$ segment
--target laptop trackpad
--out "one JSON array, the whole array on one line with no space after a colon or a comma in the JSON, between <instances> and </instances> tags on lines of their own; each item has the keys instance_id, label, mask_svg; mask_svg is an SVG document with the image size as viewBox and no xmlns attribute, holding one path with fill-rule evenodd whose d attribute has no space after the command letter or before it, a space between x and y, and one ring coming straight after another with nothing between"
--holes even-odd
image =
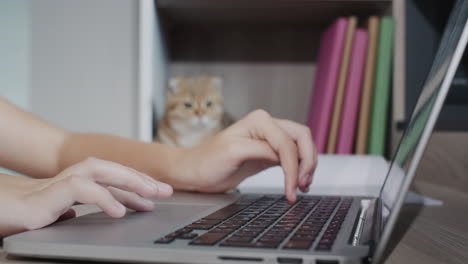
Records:
<instances>
[{"instance_id":1,"label":"laptop trackpad","mask_svg":"<svg viewBox=\"0 0 468 264\"><path fill-rule=\"evenodd\" d=\"M146 244L174 230L174 228L179 228L196 220L212 211L213 205L175 204L157 204L154 211L150 212L132 212L120 219L114 219L101 212L84 216L55 224L49 227L42 229L28 232L15 236L20 240L24 239L30 242L37 241L63 244L87 244L117 246L126 245L131 242L133 246L140 244Z\"/></svg>"}]
</instances>

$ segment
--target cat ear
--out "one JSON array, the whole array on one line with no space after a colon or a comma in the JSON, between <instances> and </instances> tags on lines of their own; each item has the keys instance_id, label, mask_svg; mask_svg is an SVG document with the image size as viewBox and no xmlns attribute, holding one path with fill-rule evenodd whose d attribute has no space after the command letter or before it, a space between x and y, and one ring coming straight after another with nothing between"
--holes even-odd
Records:
<instances>
[{"instance_id":1,"label":"cat ear","mask_svg":"<svg viewBox=\"0 0 468 264\"><path fill-rule=\"evenodd\" d=\"M212 83L214 88L220 93L222 93L222 91L223 81L221 77L212 77Z\"/></svg>"},{"instance_id":2,"label":"cat ear","mask_svg":"<svg viewBox=\"0 0 468 264\"><path fill-rule=\"evenodd\" d=\"M178 87L181 80L181 78L179 77L172 77L174 78L170 78L169 83L168 82L169 86L168 94L175 94L178 90L179 87Z\"/></svg>"}]
</instances>

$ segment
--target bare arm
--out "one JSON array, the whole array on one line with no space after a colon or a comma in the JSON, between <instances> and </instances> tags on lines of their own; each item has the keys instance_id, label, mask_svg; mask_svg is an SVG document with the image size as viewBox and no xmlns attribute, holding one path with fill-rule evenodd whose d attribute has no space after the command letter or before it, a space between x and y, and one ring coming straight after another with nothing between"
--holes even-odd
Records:
<instances>
[{"instance_id":1,"label":"bare arm","mask_svg":"<svg viewBox=\"0 0 468 264\"><path fill-rule=\"evenodd\" d=\"M158 179L167 178L167 169L176 158L177 148L159 144L148 144L120 137L100 134L85 134L73 133L54 126L40 119L10 103L4 99L0 97L0 119L2 123L0 134L0 165L7 168L35 178L48 178L56 175L66 168L89 157L94 157L119 163L129 167L137 169Z\"/></svg>"},{"instance_id":2,"label":"bare arm","mask_svg":"<svg viewBox=\"0 0 468 264\"><path fill-rule=\"evenodd\" d=\"M112 217L122 217L125 213L124 206L142 211L152 210L153 204L147 197L165 198L172 194L172 187L157 181L155 179L165 182L180 190L191 190L209 192L222 192L234 187L247 177L270 166L281 164L285 173L285 193L290 201L295 201L298 186L302 191L308 191L316 164L317 156L308 127L286 120L280 120L273 118L263 110L254 111L210 140L196 147L184 149L151 143L144 143L119 137L99 134L81 134L69 132L54 126L13 105L0 97L0 165L36 178L49 178L37 179L0 175L0 207L7 213L0 215L0 236L42 227L55 221L61 216L66 218L74 215L70 208L76 201L96 204Z\"/></svg>"},{"instance_id":3,"label":"bare arm","mask_svg":"<svg viewBox=\"0 0 468 264\"><path fill-rule=\"evenodd\" d=\"M60 170L59 157L60 150L64 142L71 135L67 131L53 126L10 103L5 99L0 97L0 120L1 124L0 135L0 165L9 169L17 171L33 177L50 177L57 174Z\"/></svg>"},{"instance_id":4,"label":"bare arm","mask_svg":"<svg viewBox=\"0 0 468 264\"><path fill-rule=\"evenodd\" d=\"M207 192L222 192L234 187L246 178L268 167L280 164L285 172L285 191L289 201L294 201L296 197L295 193L298 188L306 192L312 180L312 173L316 166L317 157L315 147L312 141L310 131L307 127L290 121L272 118L268 113L262 110L255 111L222 132L213 139L193 148L180 148L154 143L145 143L114 136L99 134L82 134L69 132L54 126L24 111L0 98L0 120L4 123L0 129L0 165L36 178L46 178L55 176L68 167L89 157L93 157L118 163L145 173L156 179L169 184L179 190L191 190Z\"/></svg>"}]
</instances>

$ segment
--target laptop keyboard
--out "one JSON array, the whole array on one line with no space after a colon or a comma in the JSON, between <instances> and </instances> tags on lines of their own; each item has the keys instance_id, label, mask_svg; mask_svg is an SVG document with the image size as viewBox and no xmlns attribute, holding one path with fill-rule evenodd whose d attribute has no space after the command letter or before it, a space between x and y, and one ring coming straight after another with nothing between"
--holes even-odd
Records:
<instances>
[{"instance_id":1,"label":"laptop keyboard","mask_svg":"<svg viewBox=\"0 0 468 264\"><path fill-rule=\"evenodd\" d=\"M223 208L155 241L156 244L168 244L178 239L190 240L189 245L194 246L246 247L280 249L308 250L314 245L315 250L326 251L331 250L336 237L352 203L352 198L308 196L299 196L294 204L289 204L285 197L280 195L244 195L235 202ZM200 235L196 231L208 231Z\"/></svg>"}]
</instances>

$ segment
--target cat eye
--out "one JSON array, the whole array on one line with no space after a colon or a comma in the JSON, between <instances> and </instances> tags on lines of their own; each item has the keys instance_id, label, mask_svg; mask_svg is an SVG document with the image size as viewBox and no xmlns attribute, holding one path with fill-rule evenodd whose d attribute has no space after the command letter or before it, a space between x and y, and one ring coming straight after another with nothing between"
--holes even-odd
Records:
<instances>
[{"instance_id":1,"label":"cat eye","mask_svg":"<svg viewBox=\"0 0 468 264\"><path fill-rule=\"evenodd\" d=\"M212 102L210 101L209 100L206 104L207 107L211 107L212 106Z\"/></svg>"},{"instance_id":2,"label":"cat eye","mask_svg":"<svg viewBox=\"0 0 468 264\"><path fill-rule=\"evenodd\" d=\"M184 106L187 108L191 108L192 106L192 104L187 102L183 104L185 105Z\"/></svg>"}]
</instances>

